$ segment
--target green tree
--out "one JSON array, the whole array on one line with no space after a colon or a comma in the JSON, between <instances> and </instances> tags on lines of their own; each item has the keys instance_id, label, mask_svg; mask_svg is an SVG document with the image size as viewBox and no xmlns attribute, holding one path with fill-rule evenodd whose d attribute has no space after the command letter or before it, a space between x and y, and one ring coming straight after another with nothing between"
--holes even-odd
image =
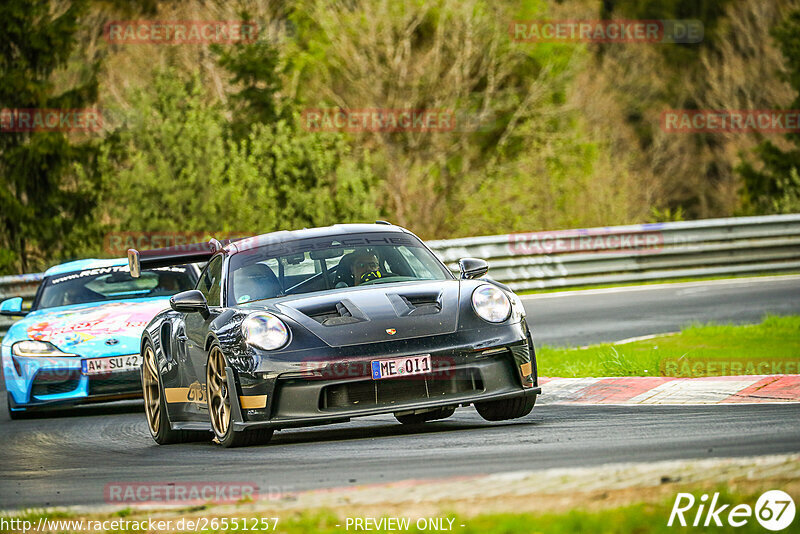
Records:
<instances>
[{"instance_id":1,"label":"green tree","mask_svg":"<svg viewBox=\"0 0 800 534\"><path fill-rule=\"evenodd\" d=\"M296 128L299 118L295 116L272 124L254 124L247 140L229 144L227 176L229 187L226 193L228 200L223 204L232 211L221 219L228 225L225 229L237 232L248 231L260 233L350 222L373 222L379 215L374 199L375 179L369 168L340 135L303 132Z\"/></svg>"},{"instance_id":2,"label":"green tree","mask_svg":"<svg viewBox=\"0 0 800 534\"><path fill-rule=\"evenodd\" d=\"M800 212L800 133L790 133L785 137L796 147L785 151L770 141L764 141L756 148L756 153L761 161L761 169L757 169L748 162L744 162L737 168L745 181L745 201L751 211L759 214ZM799 94L792 104L791 109L800 109L800 10L795 10L772 32L785 58L788 69L787 80L793 89Z\"/></svg>"},{"instance_id":3,"label":"green tree","mask_svg":"<svg viewBox=\"0 0 800 534\"><path fill-rule=\"evenodd\" d=\"M219 106L209 102L197 77L187 79L172 68L155 74L152 85L133 91L128 100L132 107L128 112L119 112L124 119L120 127L104 141L101 147L100 168L108 186L105 191L102 210L95 218L108 221L106 231L144 232L171 231L211 232L218 230L219 193L224 187L226 144L222 136L225 120Z\"/></svg>"},{"instance_id":4,"label":"green tree","mask_svg":"<svg viewBox=\"0 0 800 534\"><path fill-rule=\"evenodd\" d=\"M519 179L510 178L509 165L524 160L541 161L552 146L550 141L564 134L564 128L571 129L560 117L572 63L584 49L556 43L537 44L512 42L508 34L509 21L538 19L547 15L547 5L537 0L509 3L474 0L397 1L389 0L358 0L333 4L320 0L301 0L291 18L297 30L289 57L298 95L309 108L412 110L439 110L451 114L454 126L436 131L357 131L347 135L354 145L371 147L374 172L380 177L380 207L392 221L409 227L426 239L483 232L508 231L513 225L506 200L515 192L529 191L539 177L519 166ZM531 229L531 218L517 223ZM515 212L532 213L517 204Z\"/></svg>"},{"instance_id":5,"label":"green tree","mask_svg":"<svg viewBox=\"0 0 800 534\"><path fill-rule=\"evenodd\" d=\"M277 94L281 87L281 82L277 71L279 64L279 52L269 41L261 40L254 43L233 48L214 45L211 49L217 54L219 64L232 75L231 81L238 90L230 96L231 104L235 117L231 125L234 135L239 139L247 137L250 127L255 123L269 124L277 121L281 114L280 101ZM243 21L251 18L244 13Z\"/></svg>"},{"instance_id":6,"label":"green tree","mask_svg":"<svg viewBox=\"0 0 800 534\"><path fill-rule=\"evenodd\" d=\"M248 222L260 232L356 221L374 220L379 212L374 199L376 181L367 164L368 156L355 150L341 135L306 131L301 128L299 105L295 100L279 95L282 88L280 72L281 62L278 50L266 40L230 48L214 47L220 65L230 73L234 92L230 100L229 136L231 149L227 175L228 183L235 185L230 194L248 193L255 201L225 203L239 206L235 220ZM263 220L269 213L275 218L271 221Z\"/></svg>"},{"instance_id":7,"label":"green tree","mask_svg":"<svg viewBox=\"0 0 800 534\"><path fill-rule=\"evenodd\" d=\"M24 272L45 267L52 259L69 255L74 243L68 238L72 229L85 223L96 202L96 176L93 171L95 148L93 142L62 132L20 132L0 131L0 267L0 272ZM86 2L74 1L63 11L54 10L49 0L9 0L0 4L0 109L67 109L82 108L92 104L97 98L97 64L92 64L81 82L65 90L55 85L53 78L56 73L64 69L75 47L80 17L86 6Z\"/></svg>"},{"instance_id":8,"label":"green tree","mask_svg":"<svg viewBox=\"0 0 800 534\"><path fill-rule=\"evenodd\" d=\"M102 209L97 212L96 219L108 221L106 232L191 232L217 236L251 234L375 218L377 213L371 200L371 176L359 160L351 157L350 149L339 136L297 131L295 118L263 123L253 120L242 139L232 133L238 123L237 112L233 110L234 122L228 121L224 107L210 99L198 77L187 77L172 69L155 74L153 84L133 92L127 100L132 105L118 130L103 142L100 159L100 169L106 183ZM283 107L280 113L292 113L291 108Z\"/></svg>"}]
</instances>

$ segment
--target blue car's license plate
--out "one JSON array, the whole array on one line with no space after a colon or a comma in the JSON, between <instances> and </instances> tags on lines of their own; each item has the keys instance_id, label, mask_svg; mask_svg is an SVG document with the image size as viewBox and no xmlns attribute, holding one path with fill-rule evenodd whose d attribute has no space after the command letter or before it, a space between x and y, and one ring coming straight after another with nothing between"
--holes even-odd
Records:
<instances>
[{"instance_id":1,"label":"blue car's license plate","mask_svg":"<svg viewBox=\"0 0 800 534\"><path fill-rule=\"evenodd\" d=\"M102 358L86 359L82 360L81 365L82 374L87 375L93 375L138 370L141 365L141 356L137 354Z\"/></svg>"}]
</instances>

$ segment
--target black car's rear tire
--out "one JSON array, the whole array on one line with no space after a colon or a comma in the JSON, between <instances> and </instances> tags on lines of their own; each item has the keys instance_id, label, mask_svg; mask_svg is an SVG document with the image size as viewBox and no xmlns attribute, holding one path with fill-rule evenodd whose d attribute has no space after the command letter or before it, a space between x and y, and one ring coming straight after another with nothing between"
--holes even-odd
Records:
<instances>
[{"instance_id":1,"label":"black car's rear tire","mask_svg":"<svg viewBox=\"0 0 800 534\"><path fill-rule=\"evenodd\" d=\"M455 411L456 407L444 407L422 413L408 414L401 415L395 414L395 418L403 425L420 424L430 421L445 419L451 416Z\"/></svg>"},{"instance_id":2,"label":"black car's rear tire","mask_svg":"<svg viewBox=\"0 0 800 534\"><path fill-rule=\"evenodd\" d=\"M227 376L225 371L226 363L224 355L218 345L213 345L210 350L206 370L207 399L209 414L214 434L220 445L227 448L265 444L269 442L273 434L273 429L258 429L242 431L235 431L232 418L231 399L236 390L235 384L228 384Z\"/></svg>"},{"instance_id":3,"label":"black car's rear tire","mask_svg":"<svg viewBox=\"0 0 800 534\"><path fill-rule=\"evenodd\" d=\"M529 396L519 397L508 399L475 403L475 408L482 418L488 421L499 421L519 418L528 415L532 410L536 401L537 395L527 395Z\"/></svg>"},{"instance_id":4,"label":"black car's rear tire","mask_svg":"<svg viewBox=\"0 0 800 534\"><path fill-rule=\"evenodd\" d=\"M145 344L143 352L143 359L141 371L141 378L146 417L151 436L160 445L198 441L207 441L211 439L211 433L200 431L178 430L172 429L169 421L161 377L152 343L148 340Z\"/></svg>"}]
</instances>

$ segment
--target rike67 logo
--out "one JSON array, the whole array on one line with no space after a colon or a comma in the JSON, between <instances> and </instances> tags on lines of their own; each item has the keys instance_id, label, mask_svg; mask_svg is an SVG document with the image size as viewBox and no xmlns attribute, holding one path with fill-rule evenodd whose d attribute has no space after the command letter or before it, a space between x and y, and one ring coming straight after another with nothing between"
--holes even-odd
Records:
<instances>
[{"instance_id":1,"label":"rike67 logo","mask_svg":"<svg viewBox=\"0 0 800 534\"><path fill-rule=\"evenodd\" d=\"M725 504L721 502L719 493L714 493L709 503L709 494L704 494L697 500L693 494L687 493L678 493L675 500L667 525L694 526L694 527L725 526L740 527L746 525L754 517L762 527L771 531L782 531L792 524L796 514L795 504L791 496L780 490L770 490L761 495L753 508L747 504L739 504L732 507L730 503Z\"/></svg>"}]
</instances>

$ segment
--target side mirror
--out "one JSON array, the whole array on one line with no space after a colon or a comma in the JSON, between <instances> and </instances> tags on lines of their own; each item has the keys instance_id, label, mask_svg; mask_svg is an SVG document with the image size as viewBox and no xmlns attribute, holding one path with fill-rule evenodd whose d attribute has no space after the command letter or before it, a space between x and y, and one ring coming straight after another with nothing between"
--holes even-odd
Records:
<instances>
[{"instance_id":1,"label":"side mirror","mask_svg":"<svg viewBox=\"0 0 800 534\"><path fill-rule=\"evenodd\" d=\"M27 315L28 311L22 311L22 307L23 299L20 297L15 297L5 300L0 303L0 315L7 316L23 316Z\"/></svg>"},{"instance_id":2,"label":"side mirror","mask_svg":"<svg viewBox=\"0 0 800 534\"><path fill-rule=\"evenodd\" d=\"M170 299L170 306L173 310L186 313L198 312L206 319L209 314L209 310L206 299L199 290L189 290L173 295Z\"/></svg>"},{"instance_id":3,"label":"side mirror","mask_svg":"<svg viewBox=\"0 0 800 534\"><path fill-rule=\"evenodd\" d=\"M484 275L488 272L489 266L488 262L482 259L470 258L461 258L458 263L460 270L460 275L461 279L471 279L478 278Z\"/></svg>"}]
</instances>

